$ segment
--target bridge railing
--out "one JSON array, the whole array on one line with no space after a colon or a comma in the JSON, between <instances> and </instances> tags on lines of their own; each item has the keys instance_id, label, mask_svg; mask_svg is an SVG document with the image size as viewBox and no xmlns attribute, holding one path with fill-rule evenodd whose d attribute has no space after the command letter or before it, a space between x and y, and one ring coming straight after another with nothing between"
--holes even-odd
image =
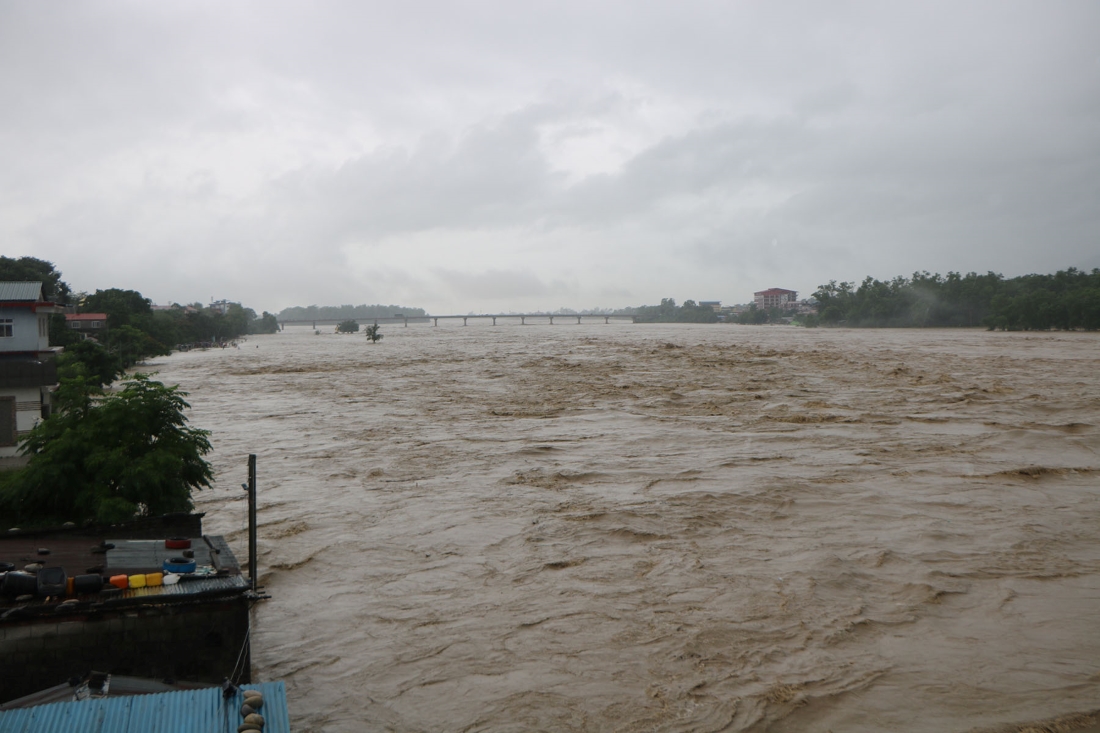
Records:
<instances>
[{"instance_id":1,"label":"bridge railing","mask_svg":"<svg viewBox=\"0 0 1100 733\"><path fill-rule=\"evenodd\" d=\"M280 330L288 325L309 325L315 329L320 325L335 325L347 320L354 320L360 324L371 323L375 325L394 324L403 324L406 328L409 323L425 323L430 322L437 327L440 320L462 320L464 325L468 325L471 320L488 320L495 326L498 320L518 320L521 325L526 325L529 319L536 323L543 319L550 325L555 325L555 321L567 323L575 320L575 324L580 324L586 320L590 322L602 320L606 325L613 320L636 322L636 317L632 315L590 314L557 314L535 313L523 314L506 313L502 314L480 314L376 317L352 319L294 319L279 321Z\"/></svg>"}]
</instances>

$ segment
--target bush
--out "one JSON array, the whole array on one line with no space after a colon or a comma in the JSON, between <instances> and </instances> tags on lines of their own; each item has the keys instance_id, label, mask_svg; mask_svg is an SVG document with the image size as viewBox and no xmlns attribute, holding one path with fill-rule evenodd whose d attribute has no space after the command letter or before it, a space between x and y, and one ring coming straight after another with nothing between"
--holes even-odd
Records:
<instances>
[{"instance_id":1,"label":"bush","mask_svg":"<svg viewBox=\"0 0 1100 733\"><path fill-rule=\"evenodd\" d=\"M23 524L45 524L75 521L119 522L138 516L150 516L192 510L191 490L210 486L213 476L212 467L203 457L211 450L207 431L188 427L183 411L189 407L178 387L168 387L139 373L118 393L104 396L93 380L78 376L63 380L56 394L59 411L33 428L21 451L30 458L27 466L10 477L0 489L0 512Z\"/></svg>"}]
</instances>

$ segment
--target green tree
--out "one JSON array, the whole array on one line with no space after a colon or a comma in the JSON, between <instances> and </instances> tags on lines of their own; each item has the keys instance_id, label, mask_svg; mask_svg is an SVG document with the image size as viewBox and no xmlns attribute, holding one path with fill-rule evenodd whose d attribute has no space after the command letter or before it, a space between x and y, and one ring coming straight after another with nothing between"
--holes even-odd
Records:
<instances>
[{"instance_id":1,"label":"green tree","mask_svg":"<svg viewBox=\"0 0 1100 733\"><path fill-rule=\"evenodd\" d=\"M67 303L71 292L68 284L61 280L62 273L56 269L53 263L32 257L11 258L4 256L0 256L0 281L37 281L43 283L43 297L48 301L63 303Z\"/></svg>"},{"instance_id":2,"label":"green tree","mask_svg":"<svg viewBox=\"0 0 1100 733\"><path fill-rule=\"evenodd\" d=\"M376 343L381 340L382 340L383 336L380 332L380 327L377 323L366 327L365 332L366 336L370 339L372 343Z\"/></svg>"},{"instance_id":3,"label":"green tree","mask_svg":"<svg viewBox=\"0 0 1100 733\"><path fill-rule=\"evenodd\" d=\"M170 348L152 338L149 334L133 326L124 325L109 330L106 339L106 344L109 351L118 358L124 370L149 357L170 354Z\"/></svg>"},{"instance_id":4,"label":"green tree","mask_svg":"<svg viewBox=\"0 0 1100 733\"><path fill-rule=\"evenodd\" d=\"M204 457L211 449L207 432L187 426L185 393L138 374L118 393L104 396L99 389L80 376L63 381L57 395L59 411L33 428L21 451L30 458L27 466L10 478L0 494L0 510L23 524L42 524L69 521L117 522L136 517L192 510L191 492L211 485L213 470Z\"/></svg>"},{"instance_id":5,"label":"green tree","mask_svg":"<svg viewBox=\"0 0 1100 733\"><path fill-rule=\"evenodd\" d=\"M58 364L63 379L70 376L81 376L86 378L97 387L102 387L113 382L123 372L123 365L118 356L109 352L106 348L92 340L83 340L68 346L58 358Z\"/></svg>"},{"instance_id":6,"label":"green tree","mask_svg":"<svg viewBox=\"0 0 1100 733\"><path fill-rule=\"evenodd\" d=\"M125 325L130 325L136 316L152 314L151 300L143 297L140 292L115 288L104 290L98 290L93 294L89 295L80 305L81 312L88 313L105 313L108 317L108 327L113 328Z\"/></svg>"},{"instance_id":7,"label":"green tree","mask_svg":"<svg viewBox=\"0 0 1100 733\"><path fill-rule=\"evenodd\" d=\"M713 323L718 322L718 317L711 307L700 306L693 300L686 300L682 306L677 306L675 299L669 298L663 298L658 306L641 306L636 309L634 315L639 323L654 322L668 323L677 322L690 322Z\"/></svg>"},{"instance_id":8,"label":"green tree","mask_svg":"<svg viewBox=\"0 0 1100 733\"><path fill-rule=\"evenodd\" d=\"M337 333L355 333L360 330L360 326L356 320L349 319L340 322L335 329Z\"/></svg>"},{"instance_id":9,"label":"green tree","mask_svg":"<svg viewBox=\"0 0 1100 733\"><path fill-rule=\"evenodd\" d=\"M256 334L273 334L279 332L279 326L277 318L274 314L264 311L261 318L252 320L249 326L249 333Z\"/></svg>"},{"instance_id":10,"label":"green tree","mask_svg":"<svg viewBox=\"0 0 1100 733\"><path fill-rule=\"evenodd\" d=\"M738 323L744 325L759 325L767 323L769 319L769 315L768 311L757 307L756 303L751 303L749 307L740 313L737 319Z\"/></svg>"}]
</instances>

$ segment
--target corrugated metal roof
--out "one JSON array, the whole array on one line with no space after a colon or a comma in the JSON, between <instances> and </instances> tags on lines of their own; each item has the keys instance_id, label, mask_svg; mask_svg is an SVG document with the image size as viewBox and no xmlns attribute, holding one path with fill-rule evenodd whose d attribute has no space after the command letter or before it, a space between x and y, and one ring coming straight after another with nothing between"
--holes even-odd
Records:
<instances>
[{"instance_id":1,"label":"corrugated metal roof","mask_svg":"<svg viewBox=\"0 0 1100 733\"><path fill-rule=\"evenodd\" d=\"M22 282L0 281L0 301L36 301L41 300L42 288L42 282Z\"/></svg>"},{"instance_id":2,"label":"corrugated metal roof","mask_svg":"<svg viewBox=\"0 0 1100 733\"><path fill-rule=\"evenodd\" d=\"M208 733L220 731L234 733L241 722L240 709L244 696L240 691L224 700L220 686L206 689L56 703L0 712L0 733L122 733L131 731L145 733ZM290 727L284 682L245 684L242 689L257 689L263 694L264 704L260 712L265 720L264 733L289 733Z\"/></svg>"},{"instance_id":3,"label":"corrugated metal roof","mask_svg":"<svg viewBox=\"0 0 1100 733\"><path fill-rule=\"evenodd\" d=\"M223 577L211 576L206 578L189 578L173 585L166 585L125 590L120 596L127 598L139 598L149 596L166 596L195 595L209 592L220 591L242 590L250 587L249 581L241 576L231 576Z\"/></svg>"},{"instance_id":4,"label":"corrugated metal roof","mask_svg":"<svg viewBox=\"0 0 1100 733\"><path fill-rule=\"evenodd\" d=\"M76 314L70 313L65 315L66 321L107 321L108 315L104 313L90 313Z\"/></svg>"}]
</instances>

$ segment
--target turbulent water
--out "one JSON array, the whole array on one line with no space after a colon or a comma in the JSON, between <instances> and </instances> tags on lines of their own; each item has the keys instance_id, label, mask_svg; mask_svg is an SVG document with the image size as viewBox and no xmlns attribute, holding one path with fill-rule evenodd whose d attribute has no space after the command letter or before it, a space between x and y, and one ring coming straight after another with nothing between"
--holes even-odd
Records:
<instances>
[{"instance_id":1,"label":"turbulent water","mask_svg":"<svg viewBox=\"0 0 1100 733\"><path fill-rule=\"evenodd\" d=\"M602 324L384 327L382 343L304 330L253 338L237 349L176 354L149 366L190 393L192 424L212 430L219 484L197 496L208 533L224 533L244 560L246 455L259 454L261 580L271 597L254 611L254 676L286 680L295 731L959 731L1100 708L1100 342L1093 334Z\"/></svg>"}]
</instances>

